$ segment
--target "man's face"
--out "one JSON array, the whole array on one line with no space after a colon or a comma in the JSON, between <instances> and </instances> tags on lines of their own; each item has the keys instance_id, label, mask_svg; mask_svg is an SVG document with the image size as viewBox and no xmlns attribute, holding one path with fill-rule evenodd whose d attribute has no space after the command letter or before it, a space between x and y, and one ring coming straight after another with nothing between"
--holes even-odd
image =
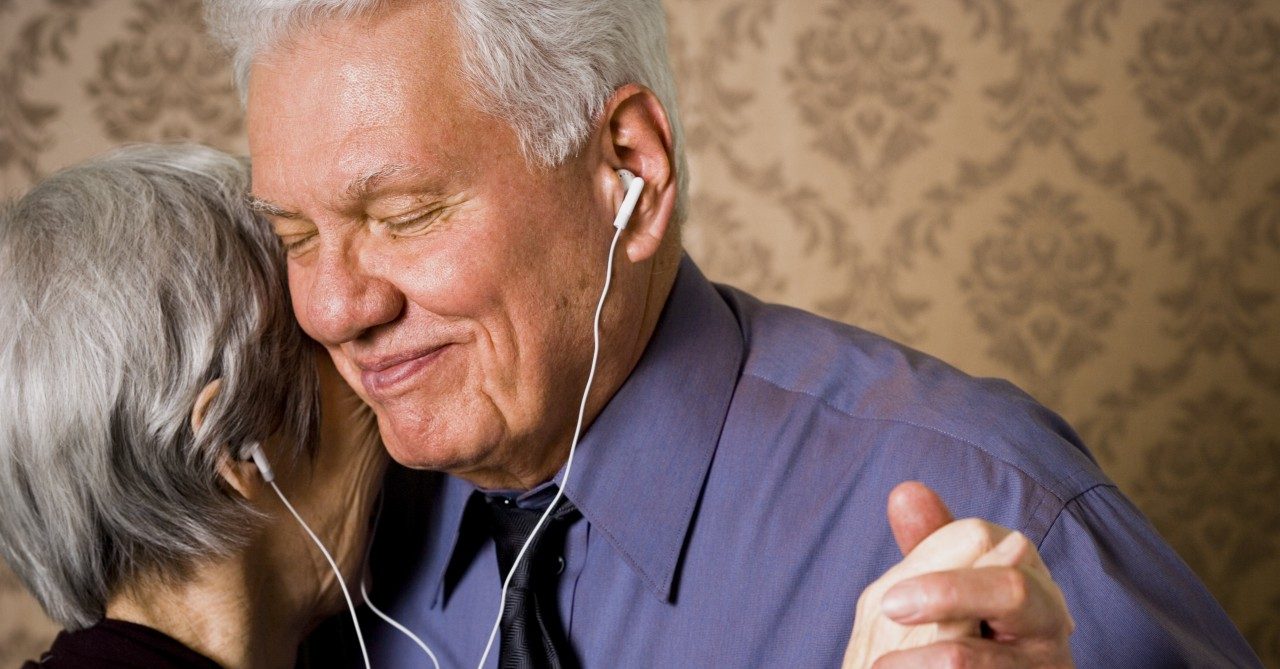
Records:
<instances>
[{"instance_id":1,"label":"man's face","mask_svg":"<svg viewBox=\"0 0 1280 669\"><path fill-rule=\"evenodd\" d=\"M374 409L390 455L405 465L448 471L496 485L535 484L550 449L565 447L590 353L590 321L610 233L608 204L593 190L591 169L582 158L548 170L527 164L509 125L472 107L461 71L454 28L445 3L415 3L365 19L327 22L258 59L252 71L248 113L254 196L262 201L289 252L289 280L295 313L306 332L326 346L341 374Z\"/></svg>"}]
</instances>

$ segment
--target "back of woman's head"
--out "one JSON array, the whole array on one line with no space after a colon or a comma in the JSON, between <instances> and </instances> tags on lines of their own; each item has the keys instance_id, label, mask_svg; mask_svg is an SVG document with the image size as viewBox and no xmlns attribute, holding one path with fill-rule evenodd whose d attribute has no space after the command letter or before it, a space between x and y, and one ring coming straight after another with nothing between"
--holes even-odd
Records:
<instances>
[{"instance_id":1,"label":"back of woman's head","mask_svg":"<svg viewBox=\"0 0 1280 669\"><path fill-rule=\"evenodd\" d=\"M247 205L248 169L244 162L208 148L188 145L142 145L125 148L54 175L0 212L0 492L0 552L53 618L73 630L101 619L107 600L139 576L178 580L195 561L222 556L242 546L257 519L253 511L222 484L217 463L242 446L279 433L300 449L313 440L316 416L315 370L310 347L292 319L279 244ZM199 392L219 377L222 388L197 432L190 417Z\"/></svg>"}]
</instances>

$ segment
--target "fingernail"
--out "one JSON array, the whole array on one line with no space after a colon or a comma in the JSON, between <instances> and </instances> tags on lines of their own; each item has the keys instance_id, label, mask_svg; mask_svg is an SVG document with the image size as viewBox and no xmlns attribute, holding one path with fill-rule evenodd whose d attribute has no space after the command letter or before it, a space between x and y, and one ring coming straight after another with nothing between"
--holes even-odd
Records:
<instances>
[{"instance_id":1,"label":"fingernail","mask_svg":"<svg viewBox=\"0 0 1280 669\"><path fill-rule=\"evenodd\" d=\"M919 610L920 599L915 589L908 587L899 587L891 590L882 598L881 611L884 615L894 619L903 619L916 615Z\"/></svg>"}]
</instances>

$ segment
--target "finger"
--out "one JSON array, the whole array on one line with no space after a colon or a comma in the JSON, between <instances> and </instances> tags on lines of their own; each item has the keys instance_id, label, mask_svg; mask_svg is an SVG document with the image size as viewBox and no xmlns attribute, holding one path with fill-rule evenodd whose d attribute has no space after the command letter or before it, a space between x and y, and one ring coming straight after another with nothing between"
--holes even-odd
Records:
<instances>
[{"instance_id":1,"label":"finger","mask_svg":"<svg viewBox=\"0 0 1280 669\"><path fill-rule=\"evenodd\" d=\"M917 624L971 620L985 620L1013 615L1040 604L1031 590L1034 585L1022 570L1012 567L984 567L929 573L913 577L896 584L887 591L882 601L881 611L895 622L902 624Z\"/></svg>"},{"instance_id":2,"label":"finger","mask_svg":"<svg viewBox=\"0 0 1280 669\"><path fill-rule=\"evenodd\" d=\"M888 498L887 511L888 519L896 541L904 556L912 552L925 538L952 522L952 517L946 505L936 493L924 484L916 481L907 481L896 486L891 492Z\"/></svg>"},{"instance_id":3,"label":"finger","mask_svg":"<svg viewBox=\"0 0 1280 669\"><path fill-rule=\"evenodd\" d=\"M922 541L895 567L897 580L924 573L971 567L980 558L994 549L1011 532L1007 528L975 518L968 518L952 522L928 536Z\"/></svg>"},{"instance_id":4,"label":"finger","mask_svg":"<svg viewBox=\"0 0 1280 669\"><path fill-rule=\"evenodd\" d=\"M1023 534L1015 532L1004 539L991 551L974 562L974 567L997 566L1017 567L1023 571L1033 593L1038 593L1039 603L1046 608L1039 611L1047 617L1018 615L995 618L987 622L997 639L1019 638L1034 633L1047 633L1051 635L1053 629L1066 638L1074 630L1074 622L1069 613L1064 596L1034 545Z\"/></svg>"},{"instance_id":5,"label":"finger","mask_svg":"<svg viewBox=\"0 0 1280 669\"><path fill-rule=\"evenodd\" d=\"M1026 536L1019 532L1012 532L1002 540L990 551L977 559L974 563L973 567L998 566L1022 566L1048 574L1048 569L1035 547Z\"/></svg>"},{"instance_id":6,"label":"finger","mask_svg":"<svg viewBox=\"0 0 1280 669\"><path fill-rule=\"evenodd\" d=\"M898 583L887 592L882 600L882 613L898 624L956 623L986 621L995 640L1005 642L1041 638L1055 639L1069 635L1073 626L1060 591L1046 575L1023 568L1011 567L986 567L920 575Z\"/></svg>"},{"instance_id":7,"label":"finger","mask_svg":"<svg viewBox=\"0 0 1280 669\"><path fill-rule=\"evenodd\" d=\"M958 669L964 667L980 667L996 669L1012 669L1025 665L1019 659L1016 649L983 639L966 638L939 642L917 648L887 653L874 661L873 669L913 669L921 667Z\"/></svg>"},{"instance_id":8,"label":"finger","mask_svg":"<svg viewBox=\"0 0 1280 669\"><path fill-rule=\"evenodd\" d=\"M907 578L927 573L972 567L977 560L990 551L1010 533L1009 529L975 518L967 518L950 523L926 537L900 562L892 567L867 589L874 594L875 604L879 605L882 594L891 586Z\"/></svg>"}]
</instances>

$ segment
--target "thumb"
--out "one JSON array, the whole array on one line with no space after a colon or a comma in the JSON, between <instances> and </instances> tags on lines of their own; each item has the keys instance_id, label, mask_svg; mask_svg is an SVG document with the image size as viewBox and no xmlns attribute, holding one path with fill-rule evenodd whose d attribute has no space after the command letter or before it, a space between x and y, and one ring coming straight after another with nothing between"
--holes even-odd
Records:
<instances>
[{"instance_id":1,"label":"thumb","mask_svg":"<svg viewBox=\"0 0 1280 669\"><path fill-rule=\"evenodd\" d=\"M952 522L953 518L945 504L937 494L927 486L917 481L907 481L897 485L889 494L887 506L887 516L896 541L903 555L907 555L923 540L937 530Z\"/></svg>"}]
</instances>

